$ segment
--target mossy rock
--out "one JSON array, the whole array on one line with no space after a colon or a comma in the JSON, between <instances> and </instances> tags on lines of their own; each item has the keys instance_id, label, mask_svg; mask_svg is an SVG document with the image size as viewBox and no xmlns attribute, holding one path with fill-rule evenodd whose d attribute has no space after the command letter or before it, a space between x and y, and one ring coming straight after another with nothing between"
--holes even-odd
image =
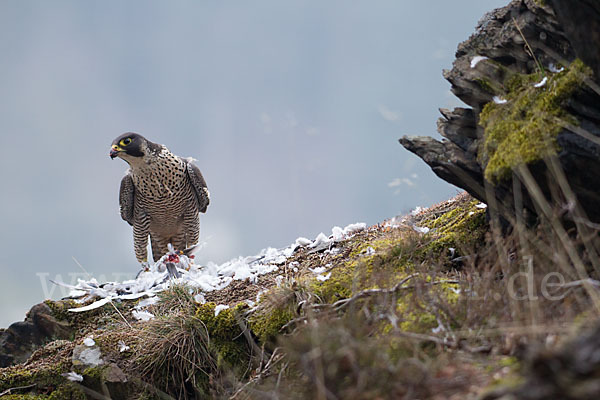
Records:
<instances>
[{"instance_id":1,"label":"mossy rock","mask_svg":"<svg viewBox=\"0 0 600 400\"><path fill-rule=\"evenodd\" d=\"M291 309L290 305L281 305L283 306L272 308L260 309L252 314L248 321L248 324L251 330L258 338L261 344L267 344L274 343L276 339L280 334L281 329L290 321L295 318L295 314Z\"/></svg>"},{"instance_id":2,"label":"mossy rock","mask_svg":"<svg viewBox=\"0 0 600 400\"><path fill-rule=\"evenodd\" d=\"M6 368L0 370L0 392L10 388L26 386L35 384L39 387L56 387L65 382L65 378L61 374L65 373L70 371L70 361L64 360L56 363L48 362L41 365L24 366L22 365Z\"/></svg>"},{"instance_id":3,"label":"mossy rock","mask_svg":"<svg viewBox=\"0 0 600 400\"><path fill-rule=\"evenodd\" d=\"M428 255L443 261L450 256L457 257L461 251L472 250L485 241L485 236L489 229L486 214L486 209L478 207L480 201L473 199L460 206L452 209L435 218L428 219L422 222L421 225L430 229L427 235L431 240L418 250L417 254L422 260Z\"/></svg>"},{"instance_id":4,"label":"mossy rock","mask_svg":"<svg viewBox=\"0 0 600 400\"><path fill-rule=\"evenodd\" d=\"M506 103L500 105L493 102L487 103L480 114L480 123L484 130L484 139L477 156L484 167L484 175L487 180L495 183L508 178L517 166L532 163L556 154L559 150L557 138L565 123L576 125L578 121L565 110L565 104L572 95L582 88L585 79L591 75L591 70L580 61L576 60L562 72L544 75L540 72L526 75L522 74L511 74L504 83ZM539 88L535 85L545 79L545 84Z\"/></svg>"},{"instance_id":5,"label":"mossy rock","mask_svg":"<svg viewBox=\"0 0 600 400\"><path fill-rule=\"evenodd\" d=\"M71 383L67 383L60 386L49 395L48 400L86 400L87 398L84 393L78 386Z\"/></svg>"},{"instance_id":6,"label":"mossy rock","mask_svg":"<svg viewBox=\"0 0 600 400\"><path fill-rule=\"evenodd\" d=\"M489 229L485 207L479 207L479 201L467 196L440 214L431 213L419 221L419 225L430 228L429 234L420 235L413 231L405 231L400 234L387 236L364 242L354 248L345 262L332 268L330 278L324 281L312 279L310 285L311 289L323 303L331 303L341 299L350 297L354 294L363 290L373 288L389 288L414 272L425 272L421 270L428 265L435 267L449 265L450 257L458 257L463 252L472 251L484 243ZM370 247L374 250L374 254L366 255L365 250Z\"/></svg>"},{"instance_id":7,"label":"mossy rock","mask_svg":"<svg viewBox=\"0 0 600 400\"><path fill-rule=\"evenodd\" d=\"M330 277L326 280L322 281L315 279L311 280L310 288L322 303L331 303L341 299L347 298L358 292L368 288L387 287L396 283L404 278L414 270L415 261L412 255L412 250L416 245L416 237L414 233L380 238L362 243L351 252L346 261L332 268ZM369 255L365 252L369 247L375 252Z\"/></svg>"},{"instance_id":8,"label":"mossy rock","mask_svg":"<svg viewBox=\"0 0 600 400\"><path fill-rule=\"evenodd\" d=\"M249 351L248 344L242 333L240 325L238 321L249 306L245 304L240 304L232 308L228 308L220 311L217 316L215 313L216 303L206 303L197 307L196 311L196 315L204 325L214 348L219 355L219 359L225 362L230 366L238 365L241 360L249 360Z\"/></svg>"}]
</instances>

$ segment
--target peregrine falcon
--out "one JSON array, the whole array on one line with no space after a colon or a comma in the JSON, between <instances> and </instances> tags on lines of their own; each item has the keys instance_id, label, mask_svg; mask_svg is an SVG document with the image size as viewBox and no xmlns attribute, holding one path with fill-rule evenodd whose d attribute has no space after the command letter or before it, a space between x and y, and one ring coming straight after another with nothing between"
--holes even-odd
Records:
<instances>
[{"instance_id":1,"label":"peregrine falcon","mask_svg":"<svg viewBox=\"0 0 600 400\"><path fill-rule=\"evenodd\" d=\"M192 159L185 159L171 153L165 146L151 142L137 133L127 132L113 140L109 155L112 159L119 157L128 163L130 168L121 181L119 197L121 218L133 226L134 247L137 260L141 263L147 262L147 252L148 234L150 238L153 258L155 262L167 252L169 242L178 250L183 250L197 244L199 237L199 212L205 213L209 202L209 192L205 181L198 167L192 163Z\"/></svg>"}]
</instances>

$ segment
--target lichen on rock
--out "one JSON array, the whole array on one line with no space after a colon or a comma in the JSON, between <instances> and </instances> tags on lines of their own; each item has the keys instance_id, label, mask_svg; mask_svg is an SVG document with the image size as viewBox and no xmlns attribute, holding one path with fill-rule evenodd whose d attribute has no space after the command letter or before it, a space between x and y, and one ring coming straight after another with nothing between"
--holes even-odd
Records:
<instances>
[{"instance_id":1,"label":"lichen on rock","mask_svg":"<svg viewBox=\"0 0 600 400\"><path fill-rule=\"evenodd\" d=\"M528 75L515 73L506 78L505 84L506 92L504 96L508 100L505 104L487 103L479 116L481 124L484 128L484 137L477 157L484 167L484 177L492 182L507 178L518 165L532 163L556 154L560 150L557 139L558 135L564 128L565 124L577 125L578 121L566 108L568 99L584 85L584 80L591 75L591 70L579 60L575 60L564 72L544 75L540 71ZM536 83L541 81L544 76L547 81L542 87L536 87Z\"/></svg>"}]
</instances>

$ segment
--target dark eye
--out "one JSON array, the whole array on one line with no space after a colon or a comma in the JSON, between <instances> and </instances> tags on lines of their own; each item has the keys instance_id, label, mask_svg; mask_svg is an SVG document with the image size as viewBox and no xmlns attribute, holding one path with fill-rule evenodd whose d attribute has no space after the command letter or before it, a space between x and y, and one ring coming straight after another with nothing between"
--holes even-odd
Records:
<instances>
[{"instance_id":1,"label":"dark eye","mask_svg":"<svg viewBox=\"0 0 600 400\"><path fill-rule=\"evenodd\" d=\"M130 144L132 140L130 139L132 138L126 138L121 141L121 145L126 146Z\"/></svg>"}]
</instances>

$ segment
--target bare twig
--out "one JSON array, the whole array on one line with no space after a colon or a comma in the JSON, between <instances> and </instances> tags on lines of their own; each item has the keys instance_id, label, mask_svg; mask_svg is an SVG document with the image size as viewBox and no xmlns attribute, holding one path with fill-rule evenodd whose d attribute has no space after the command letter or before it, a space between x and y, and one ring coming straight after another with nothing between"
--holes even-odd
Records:
<instances>
[{"instance_id":1,"label":"bare twig","mask_svg":"<svg viewBox=\"0 0 600 400\"><path fill-rule=\"evenodd\" d=\"M38 384L32 384L30 385L10 388L0 393L0 397L11 394L14 391L28 389L35 387Z\"/></svg>"},{"instance_id":2,"label":"bare twig","mask_svg":"<svg viewBox=\"0 0 600 400\"><path fill-rule=\"evenodd\" d=\"M556 117L555 116L554 120L557 124L570 131L594 143L595 144L600 145L600 138L589 131L583 128L574 125L567 122L560 118Z\"/></svg>"},{"instance_id":3,"label":"bare twig","mask_svg":"<svg viewBox=\"0 0 600 400\"><path fill-rule=\"evenodd\" d=\"M590 231L589 227L581 222L583 220L588 220L586 213L580 205L576 195L569 184L567 178L556 157L551 157L546 163L553 174L568 203L573 205L569 210L574 219L577 229L580 234L585 247L588 253L589 258L593 266L597 273L600 273L600 259L597 248L594 241L589 239L596 234Z\"/></svg>"},{"instance_id":4,"label":"bare twig","mask_svg":"<svg viewBox=\"0 0 600 400\"><path fill-rule=\"evenodd\" d=\"M575 329L574 325L565 323L566 324L554 324L550 325L546 324L539 324L534 326L528 325L507 325L496 328L479 329L476 334L480 337L487 337L500 336L508 334L521 334L525 335L530 334L565 333L571 332ZM465 329L461 330L455 330L454 333L458 338L472 338L474 334L473 330L469 329Z\"/></svg>"},{"instance_id":5,"label":"bare twig","mask_svg":"<svg viewBox=\"0 0 600 400\"><path fill-rule=\"evenodd\" d=\"M576 247L572 242L565 229L560 222L557 217L552 214L551 208L544 196L539 186L526 166L522 165L517 167L519 175L526 185L529 192L534 199L544 215L550 223L567 255L573 264L578 275L581 280L590 279L585 267L583 261L577 251ZM591 286L589 284L583 285L593 302L597 312L600 312L600 295L596 292L592 290Z\"/></svg>"},{"instance_id":6,"label":"bare twig","mask_svg":"<svg viewBox=\"0 0 600 400\"><path fill-rule=\"evenodd\" d=\"M235 399L239 395L249 386L253 384L270 375L275 365L279 363L284 357L285 359L285 354L281 353L279 348L275 348L265 366L260 368L258 373L251 379L238 389L229 399Z\"/></svg>"},{"instance_id":7,"label":"bare twig","mask_svg":"<svg viewBox=\"0 0 600 400\"><path fill-rule=\"evenodd\" d=\"M244 318L236 314L236 318L239 326L242 331L242 333L246 339L248 343L254 352L261 355L261 359L263 356L264 350L260 348L252 337L251 333L246 324Z\"/></svg>"},{"instance_id":8,"label":"bare twig","mask_svg":"<svg viewBox=\"0 0 600 400\"><path fill-rule=\"evenodd\" d=\"M515 18L513 16L513 22L519 33L525 42L526 46L530 53L543 76L546 76L545 70L544 68L535 55L533 50L529 43L525 37L517 22Z\"/></svg>"}]
</instances>

